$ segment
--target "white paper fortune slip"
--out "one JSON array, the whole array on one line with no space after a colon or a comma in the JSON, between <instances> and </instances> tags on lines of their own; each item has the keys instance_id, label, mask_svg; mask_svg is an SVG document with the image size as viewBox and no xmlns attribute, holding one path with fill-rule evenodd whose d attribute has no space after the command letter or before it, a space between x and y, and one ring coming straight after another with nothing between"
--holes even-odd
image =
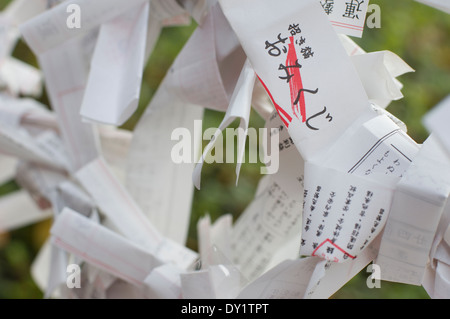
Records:
<instances>
[{"instance_id":1,"label":"white paper fortune slip","mask_svg":"<svg viewBox=\"0 0 450 319\"><path fill-rule=\"evenodd\" d=\"M253 1L221 0L220 4L260 80L267 92L296 145L305 160L309 159L319 150L324 148L332 142L357 119L364 121L372 116L366 112L369 108L368 98L353 66L318 1L286 1L283 6L271 1ZM366 119L360 118L365 113ZM277 17L275 22L271 17Z\"/></svg>"},{"instance_id":2,"label":"white paper fortune slip","mask_svg":"<svg viewBox=\"0 0 450 319\"><path fill-rule=\"evenodd\" d=\"M278 137L273 140L278 142L274 145L270 144L271 152L277 152L273 148L278 148L280 153L279 170L274 174L266 176L259 182L255 197L238 219L233 226L230 243L231 245L232 261L238 265L244 276L251 280L256 278L268 269L269 264L277 264L282 261L285 256L296 258L300 244L302 202L303 188L302 184L303 178L303 161L276 112L267 120L266 127L270 129L270 135ZM277 256L278 252L293 239L297 242L294 255L290 249Z\"/></svg>"},{"instance_id":3,"label":"white paper fortune slip","mask_svg":"<svg viewBox=\"0 0 450 319\"><path fill-rule=\"evenodd\" d=\"M58 121L58 125L65 143L71 162L71 169L75 170L80 168L84 165L98 156L100 152L98 138L96 130L92 125L82 122L79 116L79 111L84 92L87 74L86 64L84 59L83 48L84 43L83 38L77 38L61 46L59 46L40 55L39 60L44 73L48 92L52 107L57 115Z\"/></svg>"},{"instance_id":4,"label":"white paper fortune slip","mask_svg":"<svg viewBox=\"0 0 450 319\"><path fill-rule=\"evenodd\" d=\"M170 1L152 1L130 6L124 13L104 23L100 27L99 35L91 65L89 78L80 113L84 119L108 124L121 125L135 112L138 106L143 69L148 58L151 53L160 33L162 26L168 24L168 19L178 15L184 16L186 12L175 0Z\"/></svg>"},{"instance_id":5,"label":"white paper fortune slip","mask_svg":"<svg viewBox=\"0 0 450 319\"><path fill-rule=\"evenodd\" d=\"M11 57L6 57L0 66L0 86L5 85L10 93L16 96L20 94L26 95L39 96L42 92L42 76L39 70L21 61Z\"/></svg>"},{"instance_id":6,"label":"white paper fortune slip","mask_svg":"<svg viewBox=\"0 0 450 319\"><path fill-rule=\"evenodd\" d=\"M358 54L351 56L351 60L354 65L363 84L368 97L371 101L384 108L393 100L401 99L403 95L400 90L403 85L395 78L405 73L414 71L411 67L395 54L389 51L379 51L377 52L373 52L361 54Z\"/></svg>"},{"instance_id":7,"label":"white paper fortune slip","mask_svg":"<svg viewBox=\"0 0 450 319\"><path fill-rule=\"evenodd\" d=\"M42 93L42 77L39 70L19 60L12 57L13 51L20 37L18 26L22 23L45 10L46 4L45 0L32 1L26 0L17 0L9 2L6 8L0 14L0 82L0 87L6 87L9 92L16 96L20 94L38 96Z\"/></svg>"},{"instance_id":8,"label":"white paper fortune slip","mask_svg":"<svg viewBox=\"0 0 450 319\"><path fill-rule=\"evenodd\" d=\"M2 196L0 200L0 233L27 225L31 223L37 222L52 216L51 210L47 209L43 210L39 209L28 194L25 191L21 190L16 192Z\"/></svg>"},{"instance_id":9,"label":"white paper fortune slip","mask_svg":"<svg viewBox=\"0 0 450 319\"><path fill-rule=\"evenodd\" d=\"M171 94L168 90L168 82L164 80L135 128L128 155L126 171L126 186L133 198L148 218L162 234L184 245L187 237L190 217L193 189L193 185L191 177L194 166L192 158L199 150L201 129L195 128L203 114L203 108L192 104L185 104L175 94ZM173 162L172 154L175 142L170 143L170 141L179 138L188 138L176 136L175 131L179 127L188 132L194 132L193 136L188 135L193 141L194 146L185 163Z\"/></svg>"},{"instance_id":10,"label":"white paper fortune slip","mask_svg":"<svg viewBox=\"0 0 450 319\"><path fill-rule=\"evenodd\" d=\"M3 13L13 24L17 26L33 17L38 14L46 10L48 4L48 0L40 0L36 1L24 0L12 0L9 4L5 9Z\"/></svg>"},{"instance_id":11,"label":"white paper fortune slip","mask_svg":"<svg viewBox=\"0 0 450 319\"><path fill-rule=\"evenodd\" d=\"M405 173L418 151L418 145L406 135L398 126L385 115L380 115L368 121L362 125L347 131L341 137L319 160L310 161L305 164L305 189L303 219L302 246L300 253L305 254L319 255L326 259L338 262L356 258L359 254L380 232L383 228L390 210L393 193L400 176Z\"/></svg>"},{"instance_id":12,"label":"white paper fortune slip","mask_svg":"<svg viewBox=\"0 0 450 319\"><path fill-rule=\"evenodd\" d=\"M162 235L144 214L126 190L112 173L108 166L103 159L98 158L76 172L75 176L92 197L101 210L124 236L146 249L165 262L172 262L182 268L187 268L193 263L197 256L197 254L187 248L176 243Z\"/></svg>"},{"instance_id":13,"label":"white paper fortune slip","mask_svg":"<svg viewBox=\"0 0 450 319\"><path fill-rule=\"evenodd\" d=\"M237 298L242 299L297 299L304 298L306 294L310 291L310 282L317 282L321 278L314 278L314 273L317 266L325 264L325 260L315 257L309 257L295 260L286 260L267 272L244 288Z\"/></svg>"},{"instance_id":14,"label":"white paper fortune slip","mask_svg":"<svg viewBox=\"0 0 450 319\"><path fill-rule=\"evenodd\" d=\"M147 31L147 21L149 17L149 2L131 8L127 12L104 24L100 28L99 35L93 57L88 81L80 113L84 118L109 124L120 125L124 123L136 109L138 104L142 74L144 68Z\"/></svg>"},{"instance_id":15,"label":"white paper fortune slip","mask_svg":"<svg viewBox=\"0 0 450 319\"><path fill-rule=\"evenodd\" d=\"M450 174L448 167L450 161L442 155L439 144L430 137L425 142L412 164L406 172L397 187L389 218L382 239L380 250L376 262L382 269L382 279L416 285L420 285L422 283L434 238L450 192ZM445 161L440 161L438 157L443 157Z\"/></svg>"},{"instance_id":16,"label":"white paper fortune slip","mask_svg":"<svg viewBox=\"0 0 450 319\"><path fill-rule=\"evenodd\" d=\"M255 81L255 73L248 60L247 60L241 72L241 74L236 85L236 88L231 98L230 103L223 120L210 142L205 148L199 163L196 165L193 177L195 186L200 189L201 172L205 158L214 145L217 138L221 135L223 130L228 126L236 119L240 119L238 142L238 150L236 172L236 183L237 185L241 165L244 154L246 138L248 128L251 105L252 97L252 93Z\"/></svg>"},{"instance_id":17,"label":"white paper fortune slip","mask_svg":"<svg viewBox=\"0 0 450 319\"><path fill-rule=\"evenodd\" d=\"M16 129L6 126L0 126L0 147L5 154L15 156L21 159L43 164L44 165L62 168L64 165L53 159L51 155L44 148L40 146L38 140L34 138L23 129Z\"/></svg>"},{"instance_id":18,"label":"white paper fortune slip","mask_svg":"<svg viewBox=\"0 0 450 319\"><path fill-rule=\"evenodd\" d=\"M52 105L58 116L61 131L71 158L73 171L78 169L99 155L98 140L94 127L82 122L79 114L85 90L89 62L91 53L89 49L96 39L96 28L102 24L107 23L139 5L144 5L145 0L121 1L99 1L93 2L80 0L69 3L78 5L83 13L81 17L82 28L68 28L66 24L68 3L62 3L29 21L21 26L21 31L26 41L37 55L45 75L47 87ZM136 62L138 69L144 58L148 11L143 10L139 25L144 27L133 33L131 39L140 44L140 50L136 49L136 54L132 60ZM124 94L124 101L132 101L135 94L135 82ZM104 41L100 41L100 52L104 46L105 39L110 31L107 26L102 31ZM97 74L95 70L95 63L93 77ZM127 93L134 91L131 95ZM120 77L112 77L116 79Z\"/></svg>"},{"instance_id":19,"label":"white paper fortune slip","mask_svg":"<svg viewBox=\"0 0 450 319\"><path fill-rule=\"evenodd\" d=\"M177 57L166 76L169 90L177 95L183 102L221 111L226 111L244 63L246 59L243 51L236 36L233 32L219 5L216 3L209 11L203 24L196 29Z\"/></svg>"},{"instance_id":20,"label":"white paper fortune slip","mask_svg":"<svg viewBox=\"0 0 450 319\"><path fill-rule=\"evenodd\" d=\"M334 145L324 152L320 159L320 163L325 166L331 167L348 173L372 178L381 182L383 175L387 177L400 177L406 171L419 150L419 146L392 120L383 114L376 117L359 126L347 130ZM391 184L396 181L383 180L384 183Z\"/></svg>"},{"instance_id":21,"label":"white paper fortune slip","mask_svg":"<svg viewBox=\"0 0 450 319\"><path fill-rule=\"evenodd\" d=\"M318 264L316 268L320 268L324 268L325 272L318 281L311 283L314 286L310 286L305 298L319 298L323 299L328 298L342 287L346 283L356 275L372 261L377 256L380 239L380 234L375 240L371 242L363 252L356 259L352 259L344 263L327 262L326 264ZM321 274L321 269L316 271Z\"/></svg>"},{"instance_id":22,"label":"white paper fortune slip","mask_svg":"<svg viewBox=\"0 0 450 319\"><path fill-rule=\"evenodd\" d=\"M232 214L227 214L220 217L211 225L211 220L209 215L200 218L197 224L198 242L199 251L201 259L201 268L204 269L208 267L208 265L214 264L213 255L214 248L219 251L228 258L232 256L229 238L232 232Z\"/></svg>"},{"instance_id":23,"label":"white paper fortune slip","mask_svg":"<svg viewBox=\"0 0 450 319\"><path fill-rule=\"evenodd\" d=\"M193 163L197 161L198 152L200 148L201 120L204 107L225 111L246 57L218 5L211 8L203 24L197 28L174 62L137 126L135 130L128 158L126 186L130 193L155 226L166 236L184 245L187 235L193 189L191 179ZM182 143L167 143L168 140L184 142L187 138L193 142L193 148L188 152L179 148ZM174 163L174 154L179 159Z\"/></svg>"},{"instance_id":24,"label":"white paper fortune slip","mask_svg":"<svg viewBox=\"0 0 450 319\"><path fill-rule=\"evenodd\" d=\"M67 251L77 255L92 264L118 277L135 284L140 285L151 271L155 267L163 263L139 246L108 229L69 209L65 208L61 214L57 219L51 231L53 237L52 242Z\"/></svg>"},{"instance_id":25,"label":"white paper fortune slip","mask_svg":"<svg viewBox=\"0 0 450 319\"><path fill-rule=\"evenodd\" d=\"M21 25L21 31L26 41L35 53L39 55L46 51L50 50L80 35L85 34L97 26L114 18L136 5L143 4L147 0L131 0L127 1L115 0L100 0L93 2L86 0L73 0L71 1L62 3L45 12ZM75 4L79 6L82 13L80 19L81 28L68 28L66 23L67 21L67 6L70 4Z\"/></svg>"},{"instance_id":26,"label":"white paper fortune slip","mask_svg":"<svg viewBox=\"0 0 450 319\"><path fill-rule=\"evenodd\" d=\"M361 37L363 32L365 22L365 18L369 3L369 0L320 0L320 2L331 23L337 32L357 37Z\"/></svg>"},{"instance_id":27,"label":"white paper fortune slip","mask_svg":"<svg viewBox=\"0 0 450 319\"><path fill-rule=\"evenodd\" d=\"M388 186L343 172L329 169L307 162L305 166L305 193L304 200L305 206L300 254L318 256L337 262L342 262L348 259L353 259L378 235L382 228L389 212L392 189Z\"/></svg>"},{"instance_id":28,"label":"white paper fortune slip","mask_svg":"<svg viewBox=\"0 0 450 319\"><path fill-rule=\"evenodd\" d=\"M292 9L288 11L271 4L263 5L271 11L254 13L253 19L248 17L244 18L234 1L223 0L221 4L253 66L302 156L307 161L316 161L307 163L305 170L305 210L303 217L302 254L318 256L334 261L340 262L353 258L369 244L382 229L389 210L393 187L396 181L391 179L384 187L382 182L350 176L356 170L348 171L353 166L361 169L371 161L377 160L370 150L373 142L360 141L361 147L370 151L365 156L359 152L355 153L359 148L350 144L342 142L331 156L324 156L325 151L341 136L343 142L349 136L355 137L358 130L369 130L365 135L375 142L380 139L382 148L376 148L378 153L384 147L382 136L391 132L392 136L401 129L384 116L378 123L387 131L380 136L378 131L361 125L377 115L369 109L368 98L350 61L337 36L316 2L289 2L288 6ZM276 21L289 21L284 28L280 23L272 25L263 19L275 14L286 18ZM320 199L320 214L312 212ZM291 16L286 12L297 12L297 16ZM340 156L348 157L344 160L336 160ZM323 166L327 160L331 162L328 167ZM345 65L345 70L336 70ZM300 16L303 23L297 22ZM279 74L273 75L278 70Z\"/></svg>"},{"instance_id":29,"label":"white paper fortune slip","mask_svg":"<svg viewBox=\"0 0 450 319\"><path fill-rule=\"evenodd\" d=\"M9 156L5 156L2 154L0 154L0 167L2 167L2 169L0 173L0 185L1 185L13 179L15 174L15 168L17 164L17 159L13 157Z\"/></svg>"}]
</instances>

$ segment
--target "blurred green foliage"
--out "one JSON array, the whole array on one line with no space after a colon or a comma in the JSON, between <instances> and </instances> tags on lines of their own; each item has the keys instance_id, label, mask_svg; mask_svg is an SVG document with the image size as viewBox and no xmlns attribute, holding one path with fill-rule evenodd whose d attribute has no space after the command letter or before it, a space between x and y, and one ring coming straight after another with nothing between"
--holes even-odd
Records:
<instances>
[{"instance_id":1,"label":"blurred green foliage","mask_svg":"<svg viewBox=\"0 0 450 319\"><path fill-rule=\"evenodd\" d=\"M402 100L392 102L388 110L407 124L410 136L420 144L429 136L421 123L422 116L450 92L450 17L444 13L411 0L373 0L369 2L377 4L381 7L381 29L370 29L366 27L362 39L353 38L366 51L390 50L405 60L417 72L404 75L399 80L404 84ZM192 209L192 215L187 246L197 249L196 223L200 217L209 214L213 220L227 212L237 218L253 198L260 176L259 169L261 165L244 163L242 167L238 186L235 186L235 164L205 164L202 175L202 190L195 191ZM47 235L51 220L0 235L0 298L42 298L42 294L31 279L30 274L31 263ZM193 24L186 27L173 27L164 29L144 73L139 109L123 127L132 130L145 108L148 104L169 67L196 26ZM370 275L363 270L332 297L335 298L428 298L424 288L382 281L380 289L369 289L366 285L366 279ZM36 66L36 59L25 43L20 42L14 52L14 56ZM218 126L222 119L223 113L206 109L203 128ZM263 127L264 121L252 110L250 127ZM12 181L0 187L0 195L17 189L17 185ZM0 0L0 10L5 7L9 0ZM39 101L48 104L45 92Z\"/></svg>"}]
</instances>

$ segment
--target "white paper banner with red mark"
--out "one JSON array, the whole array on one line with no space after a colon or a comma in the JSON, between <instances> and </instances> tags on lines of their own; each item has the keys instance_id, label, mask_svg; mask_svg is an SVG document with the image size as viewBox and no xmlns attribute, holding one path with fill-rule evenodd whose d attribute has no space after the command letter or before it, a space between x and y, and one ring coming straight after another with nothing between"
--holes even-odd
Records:
<instances>
[{"instance_id":1,"label":"white paper banner with red mark","mask_svg":"<svg viewBox=\"0 0 450 319\"><path fill-rule=\"evenodd\" d=\"M243 2L235 0L221 0L220 4L258 76L294 141L305 159L309 159L319 150L334 140L362 114L369 109L368 99L356 72L320 4L315 1L303 1L287 0L282 7L277 3L267 1L263 3L255 0ZM275 22L271 17L277 17ZM252 10L257 6L259 10Z\"/></svg>"}]
</instances>

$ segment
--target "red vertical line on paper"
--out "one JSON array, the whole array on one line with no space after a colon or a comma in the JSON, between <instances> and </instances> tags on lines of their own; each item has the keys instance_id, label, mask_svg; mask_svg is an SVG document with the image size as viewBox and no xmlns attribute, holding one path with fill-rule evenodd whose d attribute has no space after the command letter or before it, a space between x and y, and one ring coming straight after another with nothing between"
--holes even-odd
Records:
<instances>
[{"instance_id":1,"label":"red vertical line on paper","mask_svg":"<svg viewBox=\"0 0 450 319\"><path fill-rule=\"evenodd\" d=\"M282 108L276 103L272 95L265 84L258 75L257 76L259 80L263 86L265 90L269 96L281 119L287 128L289 127L289 123L292 121L292 117Z\"/></svg>"},{"instance_id":2,"label":"red vertical line on paper","mask_svg":"<svg viewBox=\"0 0 450 319\"><path fill-rule=\"evenodd\" d=\"M351 255L348 253L343 249L335 243L333 242L328 238L327 238L319 245L316 248L311 255L312 256L316 256L315 254L321 246L328 242L330 244L346 255L350 257L351 259L355 259L357 257L352 255Z\"/></svg>"},{"instance_id":3,"label":"red vertical line on paper","mask_svg":"<svg viewBox=\"0 0 450 319\"><path fill-rule=\"evenodd\" d=\"M299 68L295 67L289 67L297 64L298 60L293 41L293 36L289 37L290 42L288 46L289 47L286 59L286 70L288 73L290 78L289 83L291 99L291 104L294 115L298 118L298 108L302 117L302 122L306 122L306 117L305 102L302 81L300 72ZM298 101L296 105L294 104L297 99L298 96Z\"/></svg>"}]
</instances>

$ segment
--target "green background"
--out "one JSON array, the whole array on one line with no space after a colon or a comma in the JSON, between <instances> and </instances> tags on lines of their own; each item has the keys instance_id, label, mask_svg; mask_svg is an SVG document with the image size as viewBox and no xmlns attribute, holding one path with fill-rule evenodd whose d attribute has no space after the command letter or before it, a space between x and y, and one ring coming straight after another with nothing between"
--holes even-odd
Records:
<instances>
[{"instance_id":1,"label":"green background","mask_svg":"<svg viewBox=\"0 0 450 319\"><path fill-rule=\"evenodd\" d=\"M417 72L404 75L398 79L404 84L402 100L392 102L388 110L407 124L409 134L416 142L421 143L427 138L428 134L421 122L422 116L450 92L450 16L437 10L411 0L374 0L369 3L379 4L381 11L381 29L370 29L366 27L362 38L352 38L366 51L390 50L405 60ZM253 198L258 181L261 176L259 172L260 164L246 164L242 166L239 181L239 186L235 186L235 164L205 164L202 175L202 189L194 193L191 222L187 246L197 249L195 226L198 219L208 213L213 220L224 213L231 213L236 219ZM40 247L47 237L51 221L45 221L0 235L0 298L42 298L42 293L36 286L30 276L30 266ZM123 127L131 130L148 104L169 67L196 26L193 24L186 27L172 27L164 29L144 73L139 109ZM420 287L382 281L380 289L369 289L366 285L366 280L369 275L364 269L332 297L335 298L429 298L424 289ZM19 42L13 55L22 60L37 66L35 57L24 42ZM206 110L203 127L217 127L222 119L223 113ZM252 110L250 127L262 127L265 122ZM17 185L12 181L0 187L0 196L17 189ZM4 8L10 0L0 0L0 9ZM39 100L44 103L49 104L45 93Z\"/></svg>"}]
</instances>

